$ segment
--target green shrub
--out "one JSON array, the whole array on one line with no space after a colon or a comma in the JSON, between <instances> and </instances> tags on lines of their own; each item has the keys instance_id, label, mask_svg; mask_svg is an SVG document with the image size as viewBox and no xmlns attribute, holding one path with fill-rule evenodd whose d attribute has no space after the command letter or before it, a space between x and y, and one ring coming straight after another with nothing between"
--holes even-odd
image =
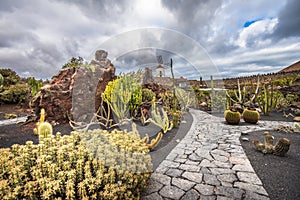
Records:
<instances>
[{"instance_id":1,"label":"green shrub","mask_svg":"<svg viewBox=\"0 0 300 200\"><path fill-rule=\"evenodd\" d=\"M12 149L0 149L1 154L0 161L0 199L138 199L142 188L146 186L146 182L151 174L150 169L152 166L148 148L142 140L132 134L119 131L115 131L111 133L101 130L94 130L92 131L72 132L70 136L63 136L62 138L58 132L55 137L44 138L40 143L35 145L30 141L26 142L26 145L13 144ZM96 155L96 159L91 153L92 144L95 148L93 154ZM82 138L86 145L80 139L81 134Z\"/></svg>"},{"instance_id":2,"label":"green shrub","mask_svg":"<svg viewBox=\"0 0 300 200\"><path fill-rule=\"evenodd\" d=\"M18 103L25 102L28 100L30 91L29 87L26 84L22 83L16 83L18 84L8 86L3 88L2 92L0 92L0 103Z\"/></svg>"},{"instance_id":3,"label":"green shrub","mask_svg":"<svg viewBox=\"0 0 300 200\"><path fill-rule=\"evenodd\" d=\"M14 71L10 69L0 69L0 73L3 77L4 78L3 82L3 86L6 87L19 83L20 83L21 79L19 75Z\"/></svg>"},{"instance_id":4,"label":"green shrub","mask_svg":"<svg viewBox=\"0 0 300 200\"><path fill-rule=\"evenodd\" d=\"M43 85L42 81L40 80L36 81L34 77L29 77L27 80L27 82L30 87L30 89L32 97L34 97L40 90Z\"/></svg>"}]
</instances>

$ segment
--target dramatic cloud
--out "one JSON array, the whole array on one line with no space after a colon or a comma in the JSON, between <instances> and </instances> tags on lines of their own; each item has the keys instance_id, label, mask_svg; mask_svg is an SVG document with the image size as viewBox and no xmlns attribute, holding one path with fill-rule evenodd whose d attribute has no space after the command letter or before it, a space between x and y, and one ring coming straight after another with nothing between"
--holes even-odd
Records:
<instances>
[{"instance_id":1,"label":"dramatic cloud","mask_svg":"<svg viewBox=\"0 0 300 200\"><path fill-rule=\"evenodd\" d=\"M105 42L131 31L154 27L163 29L164 34L150 34L132 35L114 44L114 48L109 48L109 57L114 63L119 71L125 71L134 67L152 65L157 64L157 56L161 54L166 62L172 57L176 68L176 76L185 76L189 78L197 78L203 74L215 73L217 67L218 76L229 77L239 75L247 75L257 73L265 73L277 71L299 60L299 41L300 33L299 2L295 0L287 0L275 2L271 0L263 0L243 2L238 0L226 1L217 0L213 1L203 0L176 0L172 1L162 0L116 0L112 1L108 0L47 0L43 1L33 0L21 0L17 1L3 0L0 4L0 68L11 68L23 76L34 76L38 78L49 78L53 75L72 57L80 56L88 60L92 59L95 50L105 48ZM141 43L148 43L151 48L136 49L134 45ZM169 31L183 35L187 38L181 39L175 34L169 34ZM121 54L114 54L115 50L120 53L122 49L127 50Z\"/></svg>"}]
</instances>

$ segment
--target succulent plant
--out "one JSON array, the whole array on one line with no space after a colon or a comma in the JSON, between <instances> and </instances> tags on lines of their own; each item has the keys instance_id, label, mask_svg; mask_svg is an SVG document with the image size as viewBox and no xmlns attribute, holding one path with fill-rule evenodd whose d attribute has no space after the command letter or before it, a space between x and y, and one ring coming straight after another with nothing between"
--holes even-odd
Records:
<instances>
[{"instance_id":1,"label":"succulent plant","mask_svg":"<svg viewBox=\"0 0 300 200\"><path fill-rule=\"evenodd\" d=\"M55 136L46 138L38 144L34 144L30 141L26 142L26 145L13 144L12 149L0 149L1 154L0 161L0 199L115 199L138 199L142 188L146 186L147 179L151 176L152 169L151 157L148 153L148 148L142 140L137 137L123 131L115 131L111 133L106 131L100 130L86 131L82 130L82 132L72 132L70 136L66 135L62 137L59 133ZM88 137L92 141L98 138L98 151L105 153L95 158L87 148L90 143L84 144L80 138L81 135L85 135L84 139L88 142Z\"/></svg>"},{"instance_id":2,"label":"succulent plant","mask_svg":"<svg viewBox=\"0 0 300 200\"><path fill-rule=\"evenodd\" d=\"M228 124L234 125L239 124L241 116L241 115L238 111L233 109L228 109L230 110L225 110L224 115L225 119Z\"/></svg>"},{"instance_id":3,"label":"succulent plant","mask_svg":"<svg viewBox=\"0 0 300 200\"><path fill-rule=\"evenodd\" d=\"M260 115L258 111L254 108L248 108L244 109L244 110L242 114L242 119L243 117L244 121L249 123L256 124L260 118Z\"/></svg>"},{"instance_id":4,"label":"succulent plant","mask_svg":"<svg viewBox=\"0 0 300 200\"><path fill-rule=\"evenodd\" d=\"M160 110L156 107L155 98L153 98L152 103L151 118L148 119L148 121L149 121L159 127L160 127L164 134L165 133L169 131L173 128L173 123L172 121L170 122L166 111L162 108Z\"/></svg>"}]
</instances>

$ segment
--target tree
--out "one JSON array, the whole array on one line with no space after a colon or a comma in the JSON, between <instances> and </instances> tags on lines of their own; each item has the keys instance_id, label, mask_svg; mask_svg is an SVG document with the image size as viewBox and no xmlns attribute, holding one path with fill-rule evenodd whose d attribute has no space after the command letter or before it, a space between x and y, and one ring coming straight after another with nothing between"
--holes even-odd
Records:
<instances>
[{"instance_id":1,"label":"tree","mask_svg":"<svg viewBox=\"0 0 300 200\"><path fill-rule=\"evenodd\" d=\"M62 69L70 68L74 67L78 67L82 65L83 63L83 58L79 56L77 57L79 58L73 57L67 62L67 63L62 66Z\"/></svg>"}]
</instances>

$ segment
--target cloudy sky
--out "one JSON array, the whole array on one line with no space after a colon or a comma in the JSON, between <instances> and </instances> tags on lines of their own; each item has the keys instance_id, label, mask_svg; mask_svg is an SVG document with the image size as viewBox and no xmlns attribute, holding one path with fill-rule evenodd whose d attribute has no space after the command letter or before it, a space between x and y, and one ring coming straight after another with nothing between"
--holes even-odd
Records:
<instances>
[{"instance_id":1,"label":"cloudy sky","mask_svg":"<svg viewBox=\"0 0 300 200\"><path fill-rule=\"evenodd\" d=\"M256 0L252 1L240 0L125 0L42 0L0 0L0 68L11 68L23 77L34 76L38 78L50 78L72 57L80 56L89 61L96 49L103 48L109 50L108 55L119 71L132 67L150 65L157 62L157 56L162 54L163 62L167 63L172 56L174 60L174 67L177 76L181 75L194 79L199 77L201 73L206 74L205 68L212 68L222 77L230 77L243 76L261 73L276 72L300 59L300 0ZM107 47L108 46L123 50L114 54L114 50Z\"/></svg>"}]
</instances>

